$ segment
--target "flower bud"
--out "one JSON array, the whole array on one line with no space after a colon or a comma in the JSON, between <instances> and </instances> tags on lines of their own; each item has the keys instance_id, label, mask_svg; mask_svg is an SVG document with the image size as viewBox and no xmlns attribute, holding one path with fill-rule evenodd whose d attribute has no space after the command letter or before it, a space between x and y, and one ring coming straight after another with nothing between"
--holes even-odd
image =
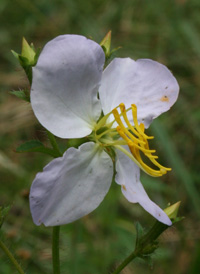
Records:
<instances>
[{"instance_id":1,"label":"flower bud","mask_svg":"<svg viewBox=\"0 0 200 274\"><path fill-rule=\"evenodd\" d=\"M38 57L39 57L40 50L35 50L33 44L30 44L30 46L24 37L22 40L22 49L21 54L16 53L15 51L11 50L12 54L17 58L20 64L24 70L28 78L30 83L32 82L32 67L36 65Z\"/></svg>"},{"instance_id":2,"label":"flower bud","mask_svg":"<svg viewBox=\"0 0 200 274\"><path fill-rule=\"evenodd\" d=\"M181 202L181 201L178 202L166 208L164 211L168 216L170 219L176 219L178 214L179 209Z\"/></svg>"},{"instance_id":3,"label":"flower bud","mask_svg":"<svg viewBox=\"0 0 200 274\"><path fill-rule=\"evenodd\" d=\"M23 36L22 43L22 49L21 56L26 58L27 59L29 64L31 65L35 65L36 61L35 63L36 60L35 59L36 53L32 44L30 46L28 43L24 37Z\"/></svg>"},{"instance_id":4,"label":"flower bud","mask_svg":"<svg viewBox=\"0 0 200 274\"><path fill-rule=\"evenodd\" d=\"M109 58L111 54L110 55L111 40L111 31L109 31L100 43L100 46L103 48L106 58Z\"/></svg>"}]
</instances>

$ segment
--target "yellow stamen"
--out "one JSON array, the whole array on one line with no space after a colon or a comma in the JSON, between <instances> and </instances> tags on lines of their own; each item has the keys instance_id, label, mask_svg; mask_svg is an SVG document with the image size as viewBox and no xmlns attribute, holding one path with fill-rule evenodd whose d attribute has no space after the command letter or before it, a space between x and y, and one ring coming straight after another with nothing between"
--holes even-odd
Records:
<instances>
[{"instance_id":1,"label":"yellow stamen","mask_svg":"<svg viewBox=\"0 0 200 274\"><path fill-rule=\"evenodd\" d=\"M142 147L141 147L136 143L131 141L121 129L119 126L116 128L120 136L125 140L128 145L130 144L131 145L138 148L139 149L144 152L148 153L151 152L149 153L153 153L156 151L154 150L148 150Z\"/></svg>"},{"instance_id":2,"label":"yellow stamen","mask_svg":"<svg viewBox=\"0 0 200 274\"><path fill-rule=\"evenodd\" d=\"M113 113L114 116L116 121L122 130L126 135L128 135L129 138L136 141L137 142L145 144L145 142L141 140L138 140L134 135L130 133L128 129L124 126L119 114L117 110L118 109L113 109L112 113Z\"/></svg>"},{"instance_id":3,"label":"yellow stamen","mask_svg":"<svg viewBox=\"0 0 200 274\"><path fill-rule=\"evenodd\" d=\"M140 155L139 149L135 149L134 147L129 145L130 150L131 152L143 168L146 172L152 176L161 176L166 173L164 170L164 173L162 168L162 172L161 170L157 170L153 169L143 162L143 161Z\"/></svg>"},{"instance_id":4,"label":"yellow stamen","mask_svg":"<svg viewBox=\"0 0 200 274\"><path fill-rule=\"evenodd\" d=\"M120 108L120 110L125 121L130 130L137 136L140 138L141 138L141 136L137 131L130 123L127 116L125 106L122 102L119 106Z\"/></svg>"},{"instance_id":5,"label":"yellow stamen","mask_svg":"<svg viewBox=\"0 0 200 274\"><path fill-rule=\"evenodd\" d=\"M132 113L134 124L139 133L147 139L152 139L155 137L151 136L148 136L145 134L144 133L138 124L137 115L137 108L135 104L130 105L132 106ZM143 123L142 125L144 126Z\"/></svg>"},{"instance_id":6,"label":"yellow stamen","mask_svg":"<svg viewBox=\"0 0 200 274\"><path fill-rule=\"evenodd\" d=\"M118 125L116 129L118 133L129 147L131 153L135 160L134 160L144 171L152 176L161 176L167 172L171 170L171 168L167 168L161 165L155 160L159 157L151 154L157 152L154 150L149 149L148 139L152 139L155 137L146 135L144 132L145 131L144 124L138 124L137 115L137 109L136 105L132 104L131 107L134 126L129 121L126 113L129 109L125 110L125 106L122 102L119 106L121 113L120 115L116 107L112 112ZM142 152L158 169L151 168L145 163L141 157L140 152ZM125 126L124 124L120 116L124 118ZM119 144L116 144L116 147L119 148ZM128 151L126 154L129 155Z\"/></svg>"}]
</instances>

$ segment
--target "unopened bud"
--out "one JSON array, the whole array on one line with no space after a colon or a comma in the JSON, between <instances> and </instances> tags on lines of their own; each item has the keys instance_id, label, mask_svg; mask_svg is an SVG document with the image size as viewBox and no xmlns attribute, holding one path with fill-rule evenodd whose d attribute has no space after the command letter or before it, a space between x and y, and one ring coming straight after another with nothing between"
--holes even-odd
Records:
<instances>
[{"instance_id":1,"label":"unopened bud","mask_svg":"<svg viewBox=\"0 0 200 274\"><path fill-rule=\"evenodd\" d=\"M23 36L22 43L22 49L21 56L27 58L27 59L29 62L29 64L35 65L35 59L36 53L34 49L33 45L29 45L25 38Z\"/></svg>"},{"instance_id":2,"label":"unopened bud","mask_svg":"<svg viewBox=\"0 0 200 274\"><path fill-rule=\"evenodd\" d=\"M170 206L165 209L164 210L165 214L166 213L170 219L176 219L178 214L179 209L181 202L181 201L178 202Z\"/></svg>"},{"instance_id":3,"label":"unopened bud","mask_svg":"<svg viewBox=\"0 0 200 274\"><path fill-rule=\"evenodd\" d=\"M111 31L109 31L100 43L101 47L102 47L107 58L110 56L111 39Z\"/></svg>"}]
</instances>

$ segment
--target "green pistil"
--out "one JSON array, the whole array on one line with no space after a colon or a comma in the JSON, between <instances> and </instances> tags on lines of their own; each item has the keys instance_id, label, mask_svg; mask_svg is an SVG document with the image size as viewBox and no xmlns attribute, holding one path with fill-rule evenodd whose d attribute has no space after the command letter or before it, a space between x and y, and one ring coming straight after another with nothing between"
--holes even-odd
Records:
<instances>
[{"instance_id":1,"label":"green pistil","mask_svg":"<svg viewBox=\"0 0 200 274\"><path fill-rule=\"evenodd\" d=\"M104 126L105 127L100 128L97 130L96 131L96 135L98 136L102 136L108 131L109 131L108 127Z\"/></svg>"}]
</instances>

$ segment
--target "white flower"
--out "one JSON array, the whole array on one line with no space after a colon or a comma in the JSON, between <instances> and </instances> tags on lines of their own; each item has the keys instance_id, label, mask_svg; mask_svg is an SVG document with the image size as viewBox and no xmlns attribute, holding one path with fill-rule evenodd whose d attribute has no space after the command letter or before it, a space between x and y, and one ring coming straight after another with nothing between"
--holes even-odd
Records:
<instances>
[{"instance_id":1,"label":"white flower","mask_svg":"<svg viewBox=\"0 0 200 274\"><path fill-rule=\"evenodd\" d=\"M113 175L113 162L111 158L115 155L115 167L116 173L115 180L121 187L124 195L131 203L138 203L147 211L161 222L171 226L171 221L163 211L153 202L148 197L140 181L140 168L152 176L160 176L170 170L158 164L152 150L149 149L148 141L149 137L144 133L144 128L149 126L152 120L170 108L177 99L179 88L176 80L166 67L154 61L147 59L142 59L135 61L129 58L115 58L103 72L105 58L103 50L97 43L82 36L74 35L63 35L52 40L45 46L33 71L33 79L31 93L31 102L35 115L43 126L56 136L68 139L88 136L88 142L84 143L77 149L72 147L67 150L62 157L52 160L34 180L30 192L30 203L31 211L35 224L39 225L43 223L47 226L54 226L73 222L97 208L104 198L110 187ZM150 160L157 168L149 167L141 158L140 153Z\"/></svg>"}]
</instances>

